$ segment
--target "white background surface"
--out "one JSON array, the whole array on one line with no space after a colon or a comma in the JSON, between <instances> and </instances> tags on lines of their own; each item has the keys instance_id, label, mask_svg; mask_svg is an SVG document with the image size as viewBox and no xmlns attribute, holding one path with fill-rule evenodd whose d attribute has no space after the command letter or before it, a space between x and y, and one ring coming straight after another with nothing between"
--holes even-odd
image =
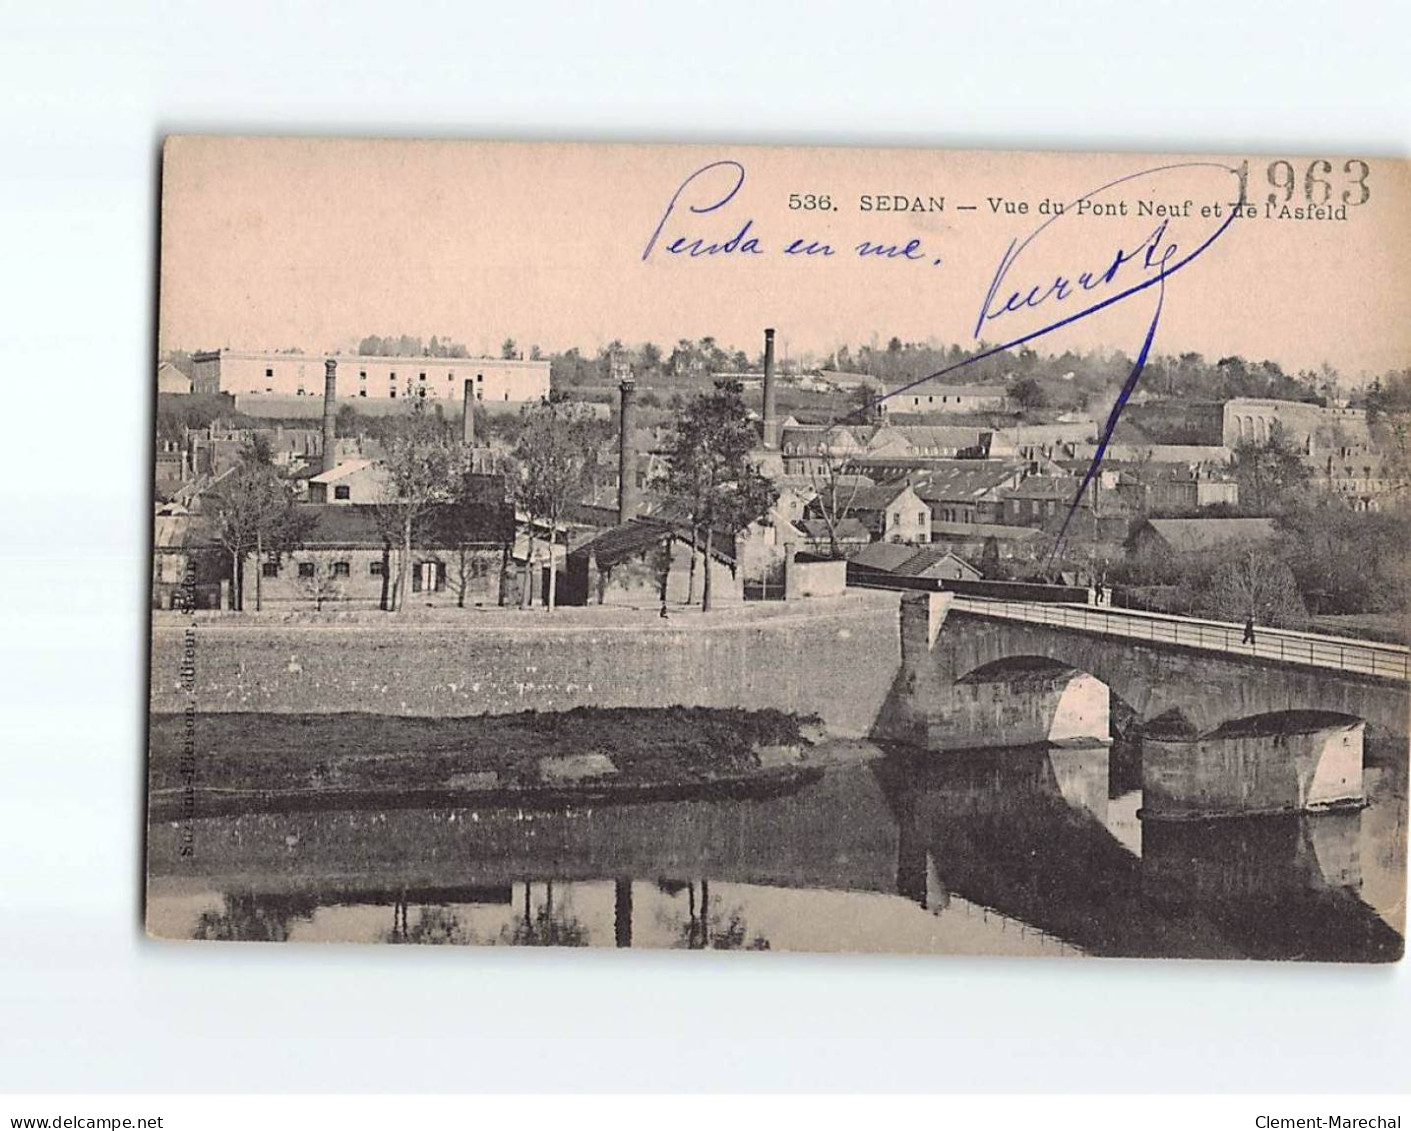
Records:
<instances>
[{"instance_id":1,"label":"white background surface","mask_svg":"<svg viewBox=\"0 0 1411 1131\"><path fill-rule=\"evenodd\" d=\"M0 1090L77 1091L603 1089L1404 1090L1411 1075L1411 976L1403 969L1102 961L997 961L152 944L139 936L141 725L144 709L158 144L164 132L197 130L633 140L723 140L1406 155L1411 134L1411 8L1397 3L823 4L429 4L0 4L0 420L0 925Z\"/></svg>"}]
</instances>

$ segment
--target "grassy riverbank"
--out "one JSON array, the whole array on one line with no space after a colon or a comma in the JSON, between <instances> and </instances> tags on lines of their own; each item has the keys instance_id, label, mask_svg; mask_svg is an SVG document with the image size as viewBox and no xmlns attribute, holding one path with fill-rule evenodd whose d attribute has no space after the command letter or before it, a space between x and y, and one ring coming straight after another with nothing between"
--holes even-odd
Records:
<instances>
[{"instance_id":1,"label":"grassy riverbank","mask_svg":"<svg viewBox=\"0 0 1411 1131\"><path fill-rule=\"evenodd\" d=\"M777 760L761 759L761 751L808 746L803 730L809 721L782 712L694 708L628 709L582 708L567 712L445 718L405 717L364 714L198 714L189 737L192 756L183 764L183 748L188 739L185 719L178 715L153 716L149 769L154 815L167 814L194 791L196 813L238 808L243 797L255 808L284 801L493 795L497 797L655 795L662 792L786 777Z\"/></svg>"}]
</instances>

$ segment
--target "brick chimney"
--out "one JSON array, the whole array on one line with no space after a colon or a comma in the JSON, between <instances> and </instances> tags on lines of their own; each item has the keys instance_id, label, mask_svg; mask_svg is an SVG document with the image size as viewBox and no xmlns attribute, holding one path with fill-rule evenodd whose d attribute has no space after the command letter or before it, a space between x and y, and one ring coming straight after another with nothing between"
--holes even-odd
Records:
<instances>
[{"instance_id":1,"label":"brick chimney","mask_svg":"<svg viewBox=\"0 0 1411 1131\"><path fill-rule=\"evenodd\" d=\"M763 418L762 439L764 448L771 450L777 449L779 444L777 412L775 402L774 375L774 328L765 328L763 391Z\"/></svg>"},{"instance_id":2,"label":"brick chimney","mask_svg":"<svg viewBox=\"0 0 1411 1131\"><path fill-rule=\"evenodd\" d=\"M323 412L323 438L322 471L327 472L337 467L336 408L336 374L337 360L328 357L325 361L325 382Z\"/></svg>"},{"instance_id":3,"label":"brick chimney","mask_svg":"<svg viewBox=\"0 0 1411 1131\"><path fill-rule=\"evenodd\" d=\"M462 441L465 448L470 449L474 447L475 441L474 406L474 380L467 377L464 381L463 400L463 428Z\"/></svg>"},{"instance_id":4,"label":"brick chimney","mask_svg":"<svg viewBox=\"0 0 1411 1131\"><path fill-rule=\"evenodd\" d=\"M620 391L619 468L618 523L625 523L633 517L637 509L636 494L636 455L633 445L633 398L635 383L631 375L622 377L619 385Z\"/></svg>"}]
</instances>

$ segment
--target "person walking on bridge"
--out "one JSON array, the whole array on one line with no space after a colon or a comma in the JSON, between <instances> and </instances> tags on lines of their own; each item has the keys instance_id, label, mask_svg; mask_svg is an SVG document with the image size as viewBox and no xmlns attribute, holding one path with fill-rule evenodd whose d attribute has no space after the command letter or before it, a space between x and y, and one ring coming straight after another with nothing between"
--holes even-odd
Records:
<instances>
[{"instance_id":1,"label":"person walking on bridge","mask_svg":"<svg viewBox=\"0 0 1411 1131\"><path fill-rule=\"evenodd\" d=\"M1254 619L1252 613L1246 616L1244 628L1242 643L1252 647L1255 643Z\"/></svg>"}]
</instances>

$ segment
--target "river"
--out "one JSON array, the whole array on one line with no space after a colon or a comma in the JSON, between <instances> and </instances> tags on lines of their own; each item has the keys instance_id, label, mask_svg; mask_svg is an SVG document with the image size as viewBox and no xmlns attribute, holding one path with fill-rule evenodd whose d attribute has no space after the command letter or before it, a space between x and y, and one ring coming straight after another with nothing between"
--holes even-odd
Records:
<instances>
[{"instance_id":1,"label":"river","mask_svg":"<svg viewBox=\"0 0 1411 1131\"><path fill-rule=\"evenodd\" d=\"M554 810L441 808L269 813L152 824L149 835L148 928L158 937L273 941L654 947L1016 955L1080 955L1387 961L1400 956L1404 931L1407 802L1403 771L1368 767L1369 806L1362 811L1196 824L1142 821L1139 776L1130 750L1095 747L916 756L894 750L866 760L836 758L821 780L788 796L764 800L679 801Z\"/></svg>"}]
</instances>

